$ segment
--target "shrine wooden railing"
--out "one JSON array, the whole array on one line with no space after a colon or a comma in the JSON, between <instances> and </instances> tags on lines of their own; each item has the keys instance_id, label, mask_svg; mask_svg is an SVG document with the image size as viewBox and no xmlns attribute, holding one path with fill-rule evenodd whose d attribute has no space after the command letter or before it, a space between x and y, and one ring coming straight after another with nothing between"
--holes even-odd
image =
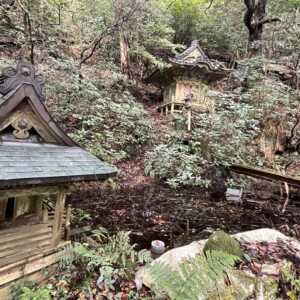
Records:
<instances>
[{"instance_id":1,"label":"shrine wooden railing","mask_svg":"<svg viewBox=\"0 0 300 300\"><path fill-rule=\"evenodd\" d=\"M63 240L69 240L70 238L70 228L71 210L71 206L69 205L68 204L67 208L64 208L62 216L61 225L61 233L60 233L62 241ZM55 214L54 203L49 203L48 201L47 205L45 202L45 208L47 209L44 209L43 216L44 221L47 220L49 220L49 222L53 223L55 218Z\"/></svg>"},{"instance_id":2,"label":"shrine wooden railing","mask_svg":"<svg viewBox=\"0 0 300 300\"><path fill-rule=\"evenodd\" d=\"M161 104L163 105L158 106L157 110L163 115L166 115L176 113L181 113L186 105L185 102L168 102L166 103ZM206 106L208 105L203 105L203 103L192 102L191 107L192 109L201 111L205 112L209 111L213 111L215 110L211 107Z\"/></svg>"}]
</instances>

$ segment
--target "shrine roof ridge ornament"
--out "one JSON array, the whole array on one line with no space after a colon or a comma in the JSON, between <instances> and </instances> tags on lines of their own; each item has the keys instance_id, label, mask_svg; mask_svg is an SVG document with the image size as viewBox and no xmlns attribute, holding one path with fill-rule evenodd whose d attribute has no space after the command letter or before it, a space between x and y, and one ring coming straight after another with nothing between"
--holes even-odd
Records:
<instances>
[{"instance_id":1,"label":"shrine roof ridge ornament","mask_svg":"<svg viewBox=\"0 0 300 300\"><path fill-rule=\"evenodd\" d=\"M0 76L0 94L6 95L17 88L20 85L25 84L23 83L31 84L34 88L40 100L43 102L45 101L45 97L43 91L45 81L43 75L37 74L32 64L26 62L20 61L15 68L11 67L4 68Z\"/></svg>"},{"instance_id":2,"label":"shrine roof ridge ornament","mask_svg":"<svg viewBox=\"0 0 300 300\"><path fill-rule=\"evenodd\" d=\"M200 56L198 58L200 58L204 61L208 60L208 58L206 54L204 52L202 48L201 48L198 40L193 40L191 43L191 44L184 52L177 54L173 60L178 60L178 61L182 60L190 54L195 50L198 49L200 53Z\"/></svg>"}]
</instances>

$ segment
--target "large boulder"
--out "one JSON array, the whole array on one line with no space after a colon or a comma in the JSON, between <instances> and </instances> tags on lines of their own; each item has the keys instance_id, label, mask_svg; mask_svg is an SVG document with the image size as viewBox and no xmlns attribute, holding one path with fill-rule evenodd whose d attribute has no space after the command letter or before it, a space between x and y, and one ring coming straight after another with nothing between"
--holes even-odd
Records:
<instances>
[{"instance_id":1,"label":"large boulder","mask_svg":"<svg viewBox=\"0 0 300 300\"><path fill-rule=\"evenodd\" d=\"M294 248L300 258L300 242L294 239L288 237L276 230L265 228L241 233L233 235L234 241L229 241L228 237L225 238L224 234L216 233L212 235L210 240L214 241L207 244L207 240L201 240L182 247L176 248L168 251L153 262L153 264L158 262L169 265L174 271L179 270L179 265L184 261L192 258L203 253L204 248L219 247L221 246L215 240L220 241L226 239L226 250L230 249L231 254L240 254L240 250L236 243L244 241L250 243L258 242L273 243L279 240ZM241 299L246 299L252 295L257 288L257 278L252 274L239 270L230 270L227 275L232 287L230 295L227 295L228 290L224 290L225 293L220 297L219 291L216 290L216 297L212 299L243 300ZM136 283L138 288L144 285L150 288L154 288L155 284L146 268L142 267L136 274ZM276 289L275 281L269 278L267 278L261 282L266 296L270 296L270 300L276 299L277 298L272 298ZM207 298L199 297L199 299L208 300L213 298ZM219 248L216 250L223 250Z\"/></svg>"}]
</instances>

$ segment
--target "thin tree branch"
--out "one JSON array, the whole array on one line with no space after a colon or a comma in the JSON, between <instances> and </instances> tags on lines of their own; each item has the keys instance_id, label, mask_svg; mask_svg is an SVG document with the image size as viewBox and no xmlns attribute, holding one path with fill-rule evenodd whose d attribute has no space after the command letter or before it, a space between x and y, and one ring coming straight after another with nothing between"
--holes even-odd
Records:
<instances>
[{"instance_id":1,"label":"thin tree branch","mask_svg":"<svg viewBox=\"0 0 300 300\"><path fill-rule=\"evenodd\" d=\"M256 23L257 26L263 25L268 23L277 22L281 22L281 19L277 17L273 18L270 18L264 19Z\"/></svg>"},{"instance_id":2,"label":"thin tree branch","mask_svg":"<svg viewBox=\"0 0 300 300\"><path fill-rule=\"evenodd\" d=\"M100 33L90 44L81 51L80 58L79 68L91 58L94 54L97 48L100 44L101 42L104 38L113 34L120 30L120 29L132 16L136 11L138 7L138 3L136 1L135 3L129 12L118 20L109 28ZM85 55L89 50L89 52L85 57Z\"/></svg>"},{"instance_id":3,"label":"thin tree branch","mask_svg":"<svg viewBox=\"0 0 300 300\"><path fill-rule=\"evenodd\" d=\"M30 60L33 65L34 63L34 44L32 30L32 25L30 13L28 9L24 6L20 0L17 0L18 5L19 5L22 10L24 14L24 31L26 36L27 42L28 44L29 42L30 50Z\"/></svg>"},{"instance_id":4,"label":"thin tree branch","mask_svg":"<svg viewBox=\"0 0 300 300\"><path fill-rule=\"evenodd\" d=\"M211 8L214 1L215 0L210 0L210 2L207 8L205 9L207 10Z\"/></svg>"}]
</instances>

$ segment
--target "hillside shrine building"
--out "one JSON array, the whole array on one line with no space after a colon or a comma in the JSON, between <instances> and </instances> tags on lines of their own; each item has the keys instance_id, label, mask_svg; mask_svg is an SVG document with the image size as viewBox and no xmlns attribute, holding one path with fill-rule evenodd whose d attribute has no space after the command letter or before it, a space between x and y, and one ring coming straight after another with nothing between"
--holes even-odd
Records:
<instances>
[{"instance_id":1,"label":"hillside shrine building","mask_svg":"<svg viewBox=\"0 0 300 300\"><path fill-rule=\"evenodd\" d=\"M155 71L146 81L164 89L163 90L163 102L158 108L162 115L166 115L181 112L187 102L191 101L192 109L201 112L214 112L215 106L214 100L207 95L210 83L223 78L230 72L223 64L217 61L209 59L199 45L198 41L193 41L190 46L182 53L177 55L173 58L169 58L169 66L164 69Z\"/></svg>"},{"instance_id":2,"label":"hillside shrine building","mask_svg":"<svg viewBox=\"0 0 300 300\"><path fill-rule=\"evenodd\" d=\"M100 160L81 148L61 130L49 114L44 103L43 87L44 81L41 75L37 75L32 65L20 62L16 68L9 67L3 70L0 80L0 290L13 281L23 278L55 263L66 245L70 243L70 207L65 208L65 199L72 183L86 181L102 181L116 174L116 169Z\"/></svg>"}]
</instances>

